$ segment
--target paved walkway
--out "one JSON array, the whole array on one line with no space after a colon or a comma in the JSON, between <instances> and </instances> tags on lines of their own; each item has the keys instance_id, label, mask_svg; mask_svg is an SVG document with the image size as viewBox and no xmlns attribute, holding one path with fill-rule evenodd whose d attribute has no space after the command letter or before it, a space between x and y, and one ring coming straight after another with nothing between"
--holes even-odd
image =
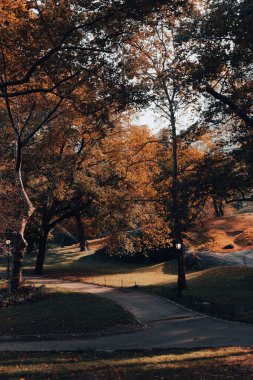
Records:
<instances>
[{"instance_id":1,"label":"paved walkway","mask_svg":"<svg viewBox=\"0 0 253 380\"><path fill-rule=\"evenodd\" d=\"M74 282L68 282L56 279L31 277L29 280L30 281L53 286L68 290L89 293L108 298L119 304L124 308L132 313L135 317L138 320L144 324L156 320L178 317L182 317L197 314L193 312L190 312L185 308L179 305L173 303L163 298L154 296L150 294L146 294L141 292L128 290L124 290L91 284L87 284Z\"/></svg>"},{"instance_id":2,"label":"paved walkway","mask_svg":"<svg viewBox=\"0 0 253 380\"><path fill-rule=\"evenodd\" d=\"M118 303L128 310L141 322L146 325L145 329L136 332L99 337L91 339L60 340L24 342L8 342L0 343L0 351L66 351L89 350L144 349L159 348L178 348L211 347L227 346L232 345L249 346L253 346L253 326L224 321L201 315L191 311L181 306L159 297L135 291L127 291L105 287L80 283L72 283L54 279L32 278L32 282L45 283L63 289L74 290L80 292L86 292L99 295L110 299Z\"/></svg>"}]
</instances>

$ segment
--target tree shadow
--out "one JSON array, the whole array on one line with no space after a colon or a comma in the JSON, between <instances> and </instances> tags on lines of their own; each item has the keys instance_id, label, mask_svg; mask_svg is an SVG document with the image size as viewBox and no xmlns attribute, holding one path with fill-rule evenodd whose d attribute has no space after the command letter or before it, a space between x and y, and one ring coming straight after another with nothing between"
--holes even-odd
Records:
<instances>
[{"instance_id":1,"label":"tree shadow","mask_svg":"<svg viewBox=\"0 0 253 380\"><path fill-rule=\"evenodd\" d=\"M27 378L40 379L44 379L48 376L61 379L83 379L85 373L85 379L90 380L99 379L108 380L114 378L119 378L123 380L133 379L138 380L144 379L149 380L157 378L186 380L193 379L203 379L207 380L215 378L245 379L246 380L252 379L252 368L244 364L241 364L241 360L252 359L252 350L248 351L237 352L219 353L219 349L206 355L204 350L199 350L159 350L118 352L110 353L95 353L91 352L79 353L58 353L52 354L44 353L14 354L15 360L9 358L11 354L3 354L0 356L4 372L1 377L3 379L18 378L22 377ZM227 366L226 359L233 358L233 362ZM192 353L196 356L191 358ZM18 361L19 366L15 366ZM167 354L167 358L163 356Z\"/></svg>"},{"instance_id":2,"label":"tree shadow","mask_svg":"<svg viewBox=\"0 0 253 380\"><path fill-rule=\"evenodd\" d=\"M164 264L162 263L159 264L150 262L145 262L137 263L124 261L121 259L113 258L109 257L102 253L100 249L96 250L92 249L86 252L80 252L78 246L73 246L64 248L56 247L49 250L45 260L44 273L47 274L63 275L80 276L94 276L132 273L154 268ZM26 262L26 272L29 272L29 263L32 264L32 259L30 262Z\"/></svg>"}]
</instances>

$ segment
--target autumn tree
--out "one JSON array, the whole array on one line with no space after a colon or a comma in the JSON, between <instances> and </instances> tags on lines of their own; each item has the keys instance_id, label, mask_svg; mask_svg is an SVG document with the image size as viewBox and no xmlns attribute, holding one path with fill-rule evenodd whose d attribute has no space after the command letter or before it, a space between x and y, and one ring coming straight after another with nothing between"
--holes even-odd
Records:
<instances>
[{"instance_id":1,"label":"autumn tree","mask_svg":"<svg viewBox=\"0 0 253 380\"><path fill-rule=\"evenodd\" d=\"M179 289L185 288L186 284L184 266L184 255L182 231L183 220L181 211L184 206L180 201L179 186L179 175L178 150L179 148L178 135L181 128L190 128L196 121L197 113L202 109L188 79L188 66L187 62L189 51L188 45L180 43L178 39L181 29L181 25L190 11L191 6L182 9L180 17L176 14L171 14L166 6L163 8L157 20L151 20L149 25L146 26L139 35L132 39L129 50L133 56L138 56L138 65L133 74L147 89L154 108L159 112L168 129L166 148L171 151L171 158L166 176L170 176L171 180L169 185L167 204L168 222L171 232L171 237L175 245L180 243L182 247L179 251L178 258L179 258L178 285Z\"/></svg>"},{"instance_id":2,"label":"autumn tree","mask_svg":"<svg viewBox=\"0 0 253 380\"><path fill-rule=\"evenodd\" d=\"M21 195L23 205L14 241L12 273L10 284L10 290L17 289L21 281L21 271L26 245L24 234L27 223L34 211L34 207L25 189L21 172L22 154L24 148L33 141L34 136L43 128L49 124L53 118L57 117L62 111L63 106L68 106L66 100L74 90L80 80L80 76L78 70L68 64L67 57L54 56L54 61L49 59L56 51L54 47L57 39L62 39L62 33L70 28L70 9L61 7L54 8L64 14L67 21L63 26L64 18L57 18L57 22L51 20L55 15L53 6L47 9L47 13L43 12L43 16L38 8L26 2L20 2L13 7L7 3L3 3L2 7L4 11L1 15L3 19L1 34L1 81L0 85L2 102L1 106L6 109L1 123L8 125L12 128L16 142L16 161L15 165L16 187ZM78 36L74 32L72 42L77 41ZM17 78L16 73L23 74L22 78ZM46 50L51 52L47 56ZM50 31L48 25L52 25ZM63 63L60 68L59 63Z\"/></svg>"},{"instance_id":3,"label":"autumn tree","mask_svg":"<svg viewBox=\"0 0 253 380\"><path fill-rule=\"evenodd\" d=\"M125 256L129 256L144 252L148 250L157 249L165 246L168 239L166 232L166 226L161 214L156 206L157 193L152 183L152 179L157 168L156 157L158 141L156 137L149 131L147 127L124 124L117 127L101 142L100 149L100 155L101 163L96 167L98 183L102 186L102 191L98 206L96 219L99 223L100 230L108 235L107 244L107 251L109 255Z\"/></svg>"},{"instance_id":4,"label":"autumn tree","mask_svg":"<svg viewBox=\"0 0 253 380\"><path fill-rule=\"evenodd\" d=\"M21 169L22 155L24 149L43 128L47 127L53 119L60 115L64 107L69 107L70 96L85 81L94 74L94 64L101 66L113 62L106 59L105 54L114 55L117 51L118 38L126 34L122 31L128 31L132 20L134 24L138 23L147 13L152 11L161 2L153 2L152 6L145 1L134 1L128 2L116 1L112 3L104 2L95 6L92 1L71 3L64 1L60 2L52 1L30 2L20 0L13 5L4 0L0 3L1 9L1 38L0 42L1 52L1 72L0 95L7 117L3 121L11 126L16 140L16 166L15 170L16 186L19 190L23 204L22 213L14 242L12 274L10 285L11 290L17 289L22 280L21 273L26 245L24 233L28 221L34 211L34 207L24 186ZM20 111L22 107L22 117Z\"/></svg>"},{"instance_id":5,"label":"autumn tree","mask_svg":"<svg viewBox=\"0 0 253 380\"><path fill-rule=\"evenodd\" d=\"M81 215L89 215L93 201L98 195L100 188L96 181L96 166L99 162L98 145L99 141L104 139L106 135L112 131L117 118L117 107L114 99L111 100L111 112L109 101L103 102L103 107L99 100L99 91L101 91L101 85L97 86L100 90L96 92L94 84L92 91L84 90L75 95L75 106L62 113L60 119L56 119L51 122L50 128L43 130L28 149L24 158L24 172L29 174L24 177L36 210L34 217L39 225L39 246L35 271L37 275L42 273L46 251L48 235L53 228L71 218L75 217L80 227ZM35 160L38 150L41 152L39 160Z\"/></svg>"}]
</instances>

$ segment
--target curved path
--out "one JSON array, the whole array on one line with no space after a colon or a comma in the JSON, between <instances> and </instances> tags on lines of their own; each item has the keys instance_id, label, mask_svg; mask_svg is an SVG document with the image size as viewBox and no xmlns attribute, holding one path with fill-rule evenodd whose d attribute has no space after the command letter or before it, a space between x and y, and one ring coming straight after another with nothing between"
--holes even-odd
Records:
<instances>
[{"instance_id":1,"label":"curved path","mask_svg":"<svg viewBox=\"0 0 253 380\"><path fill-rule=\"evenodd\" d=\"M247 325L234 322L228 322L198 314L183 307L167 300L156 296L135 291L129 291L75 282L68 282L55 279L35 278L28 278L35 283L42 283L63 289L81 292L86 292L99 295L110 299L118 303L131 312L146 328L136 332L99 337L91 339L33 341L27 342L8 342L0 343L0 351L54 351L101 350L136 349L167 348L182 348L227 346L231 345L236 346L253 346L253 325Z\"/></svg>"}]
</instances>

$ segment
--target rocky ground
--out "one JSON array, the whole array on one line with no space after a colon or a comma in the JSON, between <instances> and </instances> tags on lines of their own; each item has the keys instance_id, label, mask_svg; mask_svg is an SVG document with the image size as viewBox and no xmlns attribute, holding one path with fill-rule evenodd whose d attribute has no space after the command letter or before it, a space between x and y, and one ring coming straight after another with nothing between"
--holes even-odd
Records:
<instances>
[{"instance_id":1,"label":"rocky ground","mask_svg":"<svg viewBox=\"0 0 253 380\"><path fill-rule=\"evenodd\" d=\"M237 213L228 212L226 216L222 218L213 218L207 221L204 228L200 233L198 230L192 232L193 243L188 251L186 255L186 264L188 268L200 269L204 269L215 266L253 266L253 212Z\"/></svg>"}]
</instances>

